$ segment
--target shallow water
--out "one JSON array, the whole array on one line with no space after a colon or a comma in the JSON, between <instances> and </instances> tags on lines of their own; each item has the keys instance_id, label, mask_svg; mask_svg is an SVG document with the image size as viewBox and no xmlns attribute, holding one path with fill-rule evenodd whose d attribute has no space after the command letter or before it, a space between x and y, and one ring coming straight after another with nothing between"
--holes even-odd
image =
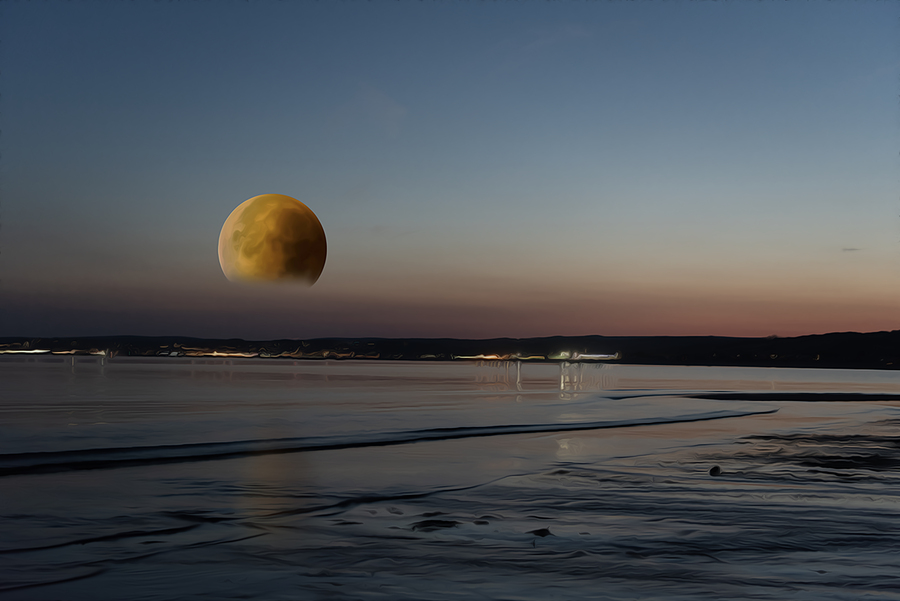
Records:
<instances>
[{"instance_id":1,"label":"shallow water","mask_svg":"<svg viewBox=\"0 0 900 601\"><path fill-rule=\"evenodd\" d=\"M900 373L876 371L493 363L327 362L245 359L3 357L0 368L0 598L7 599L746 599L900 599L900 400ZM721 398L696 398L714 391Z\"/></svg>"}]
</instances>

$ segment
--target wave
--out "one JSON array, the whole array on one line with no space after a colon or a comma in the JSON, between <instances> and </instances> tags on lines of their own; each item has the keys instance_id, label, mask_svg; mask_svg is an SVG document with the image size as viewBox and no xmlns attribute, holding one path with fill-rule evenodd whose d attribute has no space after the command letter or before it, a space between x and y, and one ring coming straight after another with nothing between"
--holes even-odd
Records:
<instances>
[{"instance_id":1,"label":"wave","mask_svg":"<svg viewBox=\"0 0 900 601\"><path fill-rule=\"evenodd\" d=\"M673 397L706 400L737 401L765 402L780 401L811 402L867 402L900 401L900 394L863 392L800 392L773 390L760 392L754 391L712 391L706 392L686 390L657 390L650 388L629 390L627 392L605 391L603 397L612 400L624 400L642 398L648 398Z\"/></svg>"},{"instance_id":2,"label":"wave","mask_svg":"<svg viewBox=\"0 0 900 601\"><path fill-rule=\"evenodd\" d=\"M900 401L900 395L885 393L857 393L835 392L794 392L772 391L770 392L714 392L695 394L689 394L690 398L709 400L773 401L822 402L886 401Z\"/></svg>"},{"instance_id":3,"label":"wave","mask_svg":"<svg viewBox=\"0 0 900 601\"><path fill-rule=\"evenodd\" d=\"M71 471L105 469L239 458L263 455L373 447L514 434L545 433L616 428L701 421L774 413L778 408L752 411L723 410L666 417L656 417L571 423L523 424L444 428L317 437L266 439L225 442L112 448L9 454L0 454L0 477L28 474L41 474Z\"/></svg>"}]
</instances>

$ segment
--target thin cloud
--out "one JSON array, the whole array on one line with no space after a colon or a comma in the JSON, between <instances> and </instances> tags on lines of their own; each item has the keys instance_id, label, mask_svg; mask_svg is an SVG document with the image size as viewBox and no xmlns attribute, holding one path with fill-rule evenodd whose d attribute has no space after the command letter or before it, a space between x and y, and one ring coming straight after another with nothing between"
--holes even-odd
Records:
<instances>
[{"instance_id":1,"label":"thin cloud","mask_svg":"<svg viewBox=\"0 0 900 601\"><path fill-rule=\"evenodd\" d=\"M526 30L520 30L513 35L497 42L494 47L501 51L519 53L526 51L542 49L555 46L576 40L589 38L593 35L589 29L580 24L568 23L553 27L533 28Z\"/></svg>"},{"instance_id":2,"label":"thin cloud","mask_svg":"<svg viewBox=\"0 0 900 601\"><path fill-rule=\"evenodd\" d=\"M408 112L407 108L380 90L367 84L361 84L357 92L352 99L337 108L332 115L332 123L341 128L345 128L364 123L377 129L389 137L397 137L400 133L403 122Z\"/></svg>"},{"instance_id":3,"label":"thin cloud","mask_svg":"<svg viewBox=\"0 0 900 601\"><path fill-rule=\"evenodd\" d=\"M524 49L532 49L541 48L567 42L571 40L587 38L591 36L590 32L583 26L576 24L565 24L551 29L531 32L536 38L525 44Z\"/></svg>"}]
</instances>

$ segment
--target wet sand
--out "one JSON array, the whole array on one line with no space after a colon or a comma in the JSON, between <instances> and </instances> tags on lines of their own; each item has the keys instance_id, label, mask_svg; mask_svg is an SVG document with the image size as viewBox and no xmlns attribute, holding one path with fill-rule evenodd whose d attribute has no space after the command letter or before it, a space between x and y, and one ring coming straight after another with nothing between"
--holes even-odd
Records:
<instances>
[{"instance_id":1,"label":"wet sand","mask_svg":"<svg viewBox=\"0 0 900 601\"><path fill-rule=\"evenodd\" d=\"M575 424L599 420L635 420L635 425L601 429L523 432L378 446L249 455L208 460L13 474L0 478L0 515L4 533L0 550L0 599L121 599L124 590L131 599L470 599L827 599L900 598L897 532L900 522L900 402L859 392L892 394L900 390L900 379L884 373L682 368L573 369L495 364L377 366L246 363L109 365L0 364L7 389L1 394L3 461L23 452L121 448L123 439L138 447L330 436L366 437L433 428ZM764 391L767 399L693 399L692 393ZM745 416L674 423L679 416L740 411ZM824 392L849 399L793 400L788 393ZM672 418L650 426L636 423L646 417Z\"/></svg>"}]
</instances>

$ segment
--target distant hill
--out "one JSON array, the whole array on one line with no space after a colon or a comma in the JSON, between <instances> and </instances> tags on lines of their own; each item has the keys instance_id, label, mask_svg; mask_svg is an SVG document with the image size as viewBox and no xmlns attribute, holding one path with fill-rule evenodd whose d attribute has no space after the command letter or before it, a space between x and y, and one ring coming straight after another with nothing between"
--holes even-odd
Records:
<instances>
[{"instance_id":1,"label":"distant hill","mask_svg":"<svg viewBox=\"0 0 900 601\"><path fill-rule=\"evenodd\" d=\"M502 338L480 340L439 338L327 338L296 340L247 341L239 339L205 339L185 337L152 337L130 336L63 338L0 338L0 353L96 354L110 356L237 356L303 359L339 359L437 361L448 360L605 361L629 364L648 364L894 369L900 368L900 331L865 333L846 332L785 338L681 337L562 336L524 339Z\"/></svg>"}]
</instances>

